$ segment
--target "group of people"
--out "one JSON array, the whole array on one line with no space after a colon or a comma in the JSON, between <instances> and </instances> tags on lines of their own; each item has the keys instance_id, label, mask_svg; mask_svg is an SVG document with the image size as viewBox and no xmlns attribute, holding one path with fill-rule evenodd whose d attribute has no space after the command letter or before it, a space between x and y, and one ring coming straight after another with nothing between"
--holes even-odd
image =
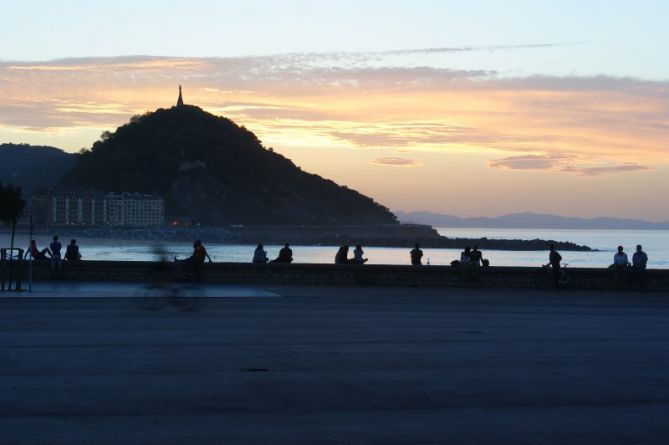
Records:
<instances>
[{"instance_id":1,"label":"group of people","mask_svg":"<svg viewBox=\"0 0 669 445\"><path fill-rule=\"evenodd\" d=\"M357 264L361 265L366 263L368 259L364 257L364 252L361 245L357 244L353 252L353 258L349 258L349 246L345 245L340 247L335 257L335 264Z\"/></svg>"},{"instance_id":2,"label":"group of people","mask_svg":"<svg viewBox=\"0 0 669 445\"><path fill-rule=\"evenodd\" d=\"M641 245L637 245L636 250L632 257L632 262L630 263L627 255L624 251L624 247L619 245L615 255L614 255L612 267L615 274L616 280L627 280L636 281L640 283L645 279L645 272L647 268L648 258Z\"/></svg>"},{"instance_id":3,"label":"group of people","mask_svg":"<svg viewBox=\"0 0 669 445\"><path fill-rule=\"evenodd\" d=\"M253 258L252 262L257 264L274 263L289 264L293 262L292 250L290 247L289 243L286 243L282 249L280 249L278 257L270 261L264 248L263 244L258 244L254 252Z\"/></svg>"},{"instance_id":4,"label":"group of people","mask_svg":"<svg viewBox=\"0 0 669 445\"><path fill-rule=\"evenodd\" d=\"M630 262L628 256L624 251L624 246L618 246L617 251L614 255L612 264L609 268L613 271L614 277L614 281L619 285L621 281L628 280L642 284L645 279L645 272L647 268L648 256L643 250L642 245L637 245L636 250L632 257L632 262ZM562 257L556 250L554 245L550 245L549 260L549 264L551 267L557 284L560 278Z\"/></svg>"},{"instance_id":5,"label":"group of people","mask_svg":"<svg viewBox=\"0 0 669 445\"><path fill-rule=\"evenodd\" d=\"M75 239L72 239L66 247L64 258L61 253L62 249L62 245L58 236L53 236L52 241L48 248L40 249L38 248L36 240L31 240L29 248L27 250L28 253L27 257L36 260L50 260L52 269L62 269L63 259L71 262L81 260L82 257L80 253L79 248Z\"/></svg>"}]
</instances>

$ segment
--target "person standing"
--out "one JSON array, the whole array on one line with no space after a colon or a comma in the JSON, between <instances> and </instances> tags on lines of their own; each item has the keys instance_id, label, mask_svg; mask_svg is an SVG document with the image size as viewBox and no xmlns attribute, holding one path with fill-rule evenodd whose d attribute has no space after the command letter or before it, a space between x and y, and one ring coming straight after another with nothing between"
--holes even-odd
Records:
<instances>
[{"instance_id":1,"label":"person standing","mask_svg":"<svg viewBox=\"0 0 669 445\"><path fill-rule=\"evenodd\" d=\"M62 271L62 258L61 253L62 245L59 241L59 236L53 236L53 240L50 245L51 257L51 267L53 271L60 272Z\"/></svg>"},{"instance_id":2,"label":"person standing","mask_svg":"<svg viewBox=\"0 0 669 445\"><path fill-rule=\"evenodd\" d=\"M420 248L420 244L419 243L415 243L415 248L410 251L411 263L411 264L415 266L419 266L423 264L422 263L423 252Z\"/></svg>"},{"instance_id":3,"label":"person standing","mask_svg":"<svg viewBox=\"0 0 669 445\"><path fill-rule=\"evenodd\" d=\"M647 267L648 257L646 253L643 250L641 245L636 245L636 251L633 256L632 260L632 264L634 280L637 284L645 284L645 275Z\"/></svg>"},{"instance_id":4,"label":"person standing","mask_svg":"<svg viewBox=\"0 0 669 445\"><path fill-rule=\"evenodd\" d=\"M470 260L469 264L470 276L474 281L478 281L480 274L480 270L482 263L482 252L478 250L478 246L474 245L472 249L469 256Z\"/></svg>"},{"instance_id":5,"label":"person standing","mask_svg":"<svg viewBox=\"0 0 669 445\"><path fill-rule=\"evenodd\" d=\"M557 288L560 283L560 278L561 264L562 258L560 254L556 251L554 243L550 245L549 262L550 267L551 265L551 269L554 279L554 283Z\"/></svg>"}]
</instances>

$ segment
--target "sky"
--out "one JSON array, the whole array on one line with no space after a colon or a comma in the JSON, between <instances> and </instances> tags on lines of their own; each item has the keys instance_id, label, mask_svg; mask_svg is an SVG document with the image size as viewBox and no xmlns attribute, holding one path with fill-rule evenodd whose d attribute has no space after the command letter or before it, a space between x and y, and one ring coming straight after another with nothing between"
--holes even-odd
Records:
<instances>
[{"instance_id":1,"label":"sky","mask_svg":"<svg viewBox=\"0 0 669 445\"><path fill-rule=\"evenodd\" d=\"M297 165L365 193L393 210L426 210L463 216L490 216L527 211L583 217L610 216L669 221L669 207L663 198L669 190L669 30L669 1L427 1L395 2L366 0L330 2L284 1L109 1L105 2L0 0L3 25L0 29L0 142L52 145L71 152L91 146L104 130L114 130L135 115L175 104L178 84L183 84L185 102L233 119L256 133L266 146L292 159Z\"/></svg>"}]
</instances>

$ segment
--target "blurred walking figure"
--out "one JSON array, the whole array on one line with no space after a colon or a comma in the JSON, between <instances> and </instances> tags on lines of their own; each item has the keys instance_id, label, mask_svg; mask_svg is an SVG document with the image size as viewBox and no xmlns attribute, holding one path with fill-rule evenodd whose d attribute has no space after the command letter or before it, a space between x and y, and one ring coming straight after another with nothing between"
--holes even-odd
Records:
<instances>
[{"instance_id":1,"label":"blurred walking figure","mask_svg":"<svg viewBox=\"0 0 669 445\"><path fill-rule=\"evenodd\" d=\"M252 262L258 264L263 264L268 262L267 253L264 249L263 244L258 244L254 252L254 254Z\"/></svg>"},{"instance_id":2,"label":"blurred walking figure","mask_svg":"<svg viewBox=\"0 0 669 445\"><path fill-rule=\"evenodd\" d=\"M420 245L419 243L415 243L415 247L410 252L411 264L415 266L423 265L422 264L423 251L420 249Z\"/></svg>"}]
</instances>

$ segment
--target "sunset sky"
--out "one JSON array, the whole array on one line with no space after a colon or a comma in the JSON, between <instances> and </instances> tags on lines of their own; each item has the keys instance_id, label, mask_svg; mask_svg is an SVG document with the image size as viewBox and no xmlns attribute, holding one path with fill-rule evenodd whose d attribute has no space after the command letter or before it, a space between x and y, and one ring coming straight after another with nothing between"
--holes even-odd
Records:
<instances>
[{"instance_id":1,"label":"sunset sky","mask_svg":"<svg viewBox=\"0 0 669 445\"><path fill-rule=\"evenodd\" d=\"M265 145L290 158L302 168L355 188L394 210L427 210L464 216L488 216L527 211L585 217L610 216L669 221L669 55L669 1L413 1L409 2L367 1L310 2L304 1L162 1L54 2L3 0L0 33L0 142L52 145L72 152L91 145L104 130L112 130L138 114L175 104L178 84L183 84L185 102L233 119L256 133Z\"/></svg>"}]
</instances>

